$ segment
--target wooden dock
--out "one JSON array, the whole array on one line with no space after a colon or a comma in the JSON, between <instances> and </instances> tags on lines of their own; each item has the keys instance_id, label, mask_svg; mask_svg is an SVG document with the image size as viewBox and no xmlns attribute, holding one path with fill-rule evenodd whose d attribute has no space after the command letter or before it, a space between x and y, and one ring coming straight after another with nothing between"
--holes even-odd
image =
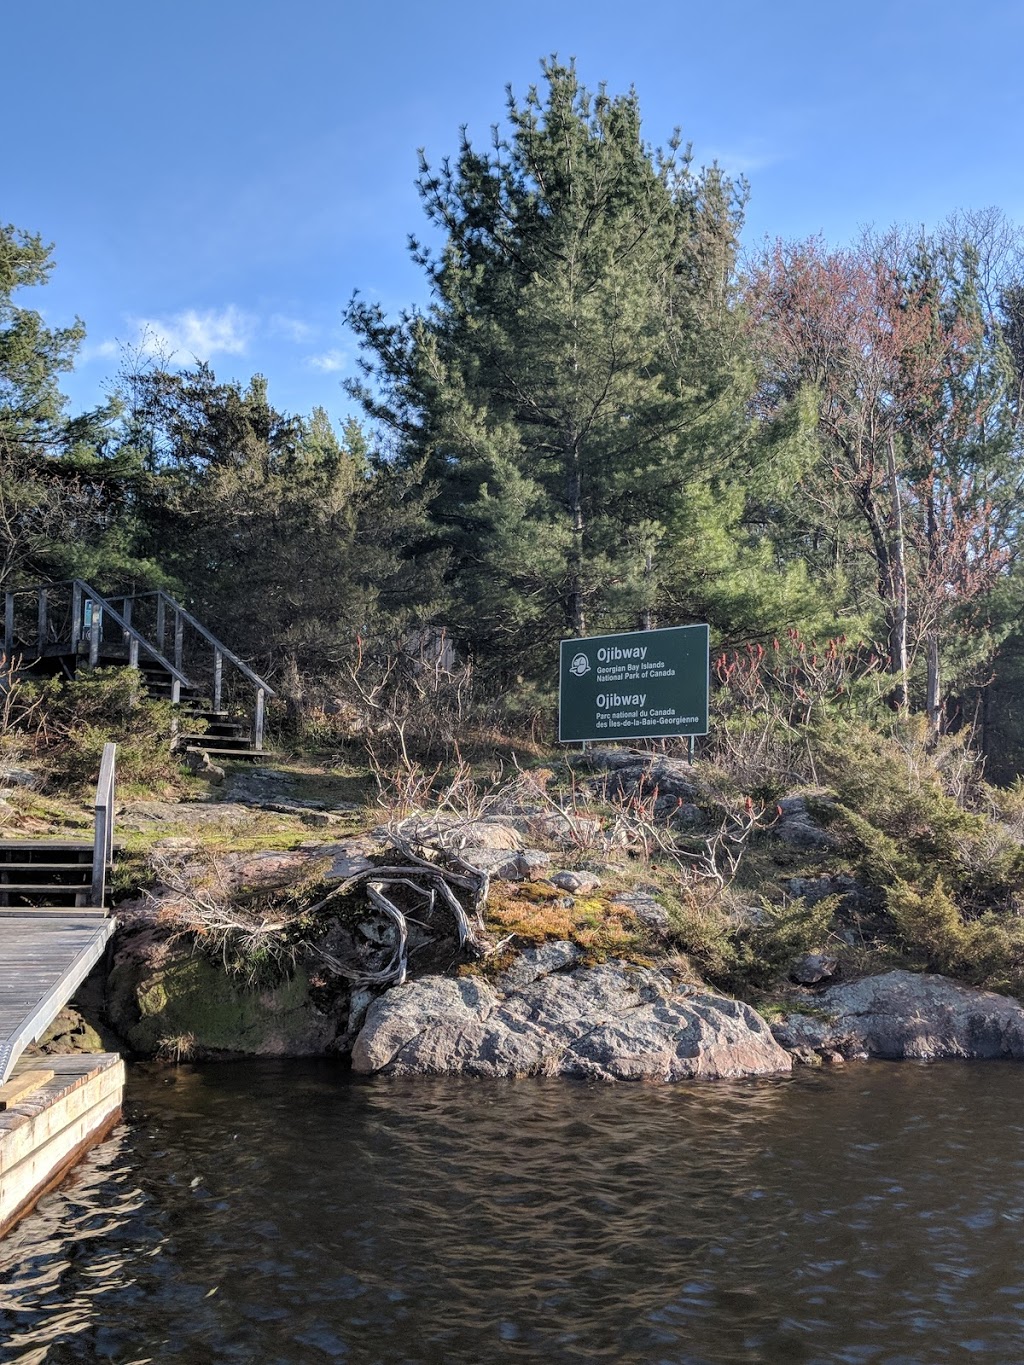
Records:
<instances>
[{"instance_id":1,"label":"wooden dock","mask_svg":"<svg viewBox=\"0 0 1024 1365\"><path fill-rule=\"evenodd\" d=\"M25 1047L40 1037L99 960L117 922L94 913L77 915L67 910L50 915L43 911L27 911L19 917L8 913L0 917L0 1085L7 1080Z\"/></svg>"},{"instance_id":2,"label":"wooden dock","mask_svg":"<svg viewBox=\"0 0 1024 1365\"><path fill-rule=\"evenodd\" d=\"M0 1234L33 1205L40 1194L52 1187L119 1114L124 1082L124 1065L115 1054L100 1054L27 1059L22 1054L30 1044L40 1039L103 955L117 923L106 911L106 879L114 851L115 744L104 745L95 803L94 840L0 840Z\"/></svg>"},{"instance_id":3,"label":"wooden dock","mask_svg":"<svg viewBox=\"0 0 1024 1365\"><path fill-rule=\"evenodd\" d=\"M15 1068L12 1090L22 1078L29 1088L0 1110L0 1237L30 1210L42 1195L57 1185L87 1149L102 1138L119 1117L124 1089L124 1064L118 1055L104 1053L25 1059Z\"/></svg>"}]
</instances>

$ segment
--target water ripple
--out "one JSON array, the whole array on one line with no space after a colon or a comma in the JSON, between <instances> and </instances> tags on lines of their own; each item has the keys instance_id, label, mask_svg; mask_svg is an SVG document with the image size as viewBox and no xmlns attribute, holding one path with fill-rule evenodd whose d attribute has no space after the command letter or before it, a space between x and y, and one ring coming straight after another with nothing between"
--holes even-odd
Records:
<instances>
[{"instance_id":1,"label":"water ripple","mask_svg":"<svg viewBox=\"0 0 1024 1365\"><path fill-rule=\"evenodd\" d=\"M1024 1360L1024 1102L1013 1066L866 1066L763 1083L659 1088L453 1081L361 1083L322 1063L270 1063L132 1070L127 1121L0 1246L0 1359L31 1365L71 1362L426 1362L646 1362L697 1365L781 1361L892 1365Z\"/></svg>"}]
</instances>

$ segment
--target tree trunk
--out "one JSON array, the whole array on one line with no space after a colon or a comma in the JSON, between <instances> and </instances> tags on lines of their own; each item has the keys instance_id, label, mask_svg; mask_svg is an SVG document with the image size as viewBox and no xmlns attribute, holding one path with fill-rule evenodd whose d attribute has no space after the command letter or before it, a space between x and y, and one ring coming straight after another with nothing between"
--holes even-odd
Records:
<instances>
[{"instance_id":1,"label":"tree trunk","mask_svg":"<svg viewBox=\"0 0 1024 1365\"><path fill-rule=\"evenodd\" d=\"M582 496L581 460L578 434L572 433L567 440L567 461L569 469L568 490L568 500L572 529L569 570L568 614L571 631L577 636L584 636L586 628L583 577L583 545L584 523Z\"/></svg>"},{"instance_id":2,"label":"tree trunk","mask_svg":"<svg viewBox=\"0 0 1024 1365\"><path fill-rule=\"evenodd\" d=\"M653 629L653 617L648 597L650 580L653 572L653 554L649 549L646 553L643 577L645 586L645 604L640 613L640 629L645 631Z\"/></svg>"},{"instance_id":3,"label":"tree trunk","mask_svg":"<svg viewBox=\"0 0 1024 1365\"><path fill-rule=\"evenodd\" d=\"M897 710L905 713L908 703L907 585L902 510L895 467L895 453L890 443L888 456L890 483L893 495L891 512L887 515L879 505L878 491L867 478L855 486L853 491L870 534L876 569L878 594L882 604L887 636L886 645L888 673L896 680L889 702Z\"/></svg>"},{"instance_id":4,"label":"tree trunk","mask_svg":"<svg viewBox=\"0 0 1024 1365\"><path fill-rule=\"evenodd\" d=\"M899 677L895 699L899 710L906 711L908 704L908 594L903 516L893 438L890 434L887 447L889 472L892 500L894 533L889 571L895 599L893 609L889 644L890 654L890 670Z\"/></svg>"},{"instance_id":5,"label":"tree trunk","mask_svg":"<svg viewBox=\"0 0 1024 1365\"><path fill-rule=\"evenodd\" d=\"M931 632L928 637L927 674L927 689L926 706L930 729L936 736L941 733L943 726L943 712L941 696L939 641L937 632Z\"/></svg>"},{"instance_id":6,"label":"tree trunk","mask_svg":"<svg viewBox=\"0 0 1024 1365\"><path fill-rule=\"evenodd\" d=\"M940 734L943 727L940 670L940 635L941 617L939 604L941 592L938 570L939 551L938 516L935 504L934 484L928 490L926 509L926 527L929 550L929 558L936 600L934 604L935 615L933 628L928 632L927 647L927 679L926 710L930 727L934 735Z\"/></svg>"}]
</instances>

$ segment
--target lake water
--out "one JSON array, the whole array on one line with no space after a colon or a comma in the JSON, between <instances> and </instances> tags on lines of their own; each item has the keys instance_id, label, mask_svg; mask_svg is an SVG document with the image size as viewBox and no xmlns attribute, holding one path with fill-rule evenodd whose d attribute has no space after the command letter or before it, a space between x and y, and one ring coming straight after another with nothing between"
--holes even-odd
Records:
<instances>
[{"instance_id":1,"label":"lake water","mask_svg":"<svg viewBox=\"0 0 1024 1365\"><path fill-rule=\"evenodd\" d=\"M131 1069L126 1123L0 1245L0 1359L21 1362L439 1362L840 1362L903 1365L907 1362L1024 1362L1024 1070L1004 1064L862 1064L766 1082L649 1087L450 1081L360 1082L326 1063L285 1061Z\"/></svg>"}]
</instances>

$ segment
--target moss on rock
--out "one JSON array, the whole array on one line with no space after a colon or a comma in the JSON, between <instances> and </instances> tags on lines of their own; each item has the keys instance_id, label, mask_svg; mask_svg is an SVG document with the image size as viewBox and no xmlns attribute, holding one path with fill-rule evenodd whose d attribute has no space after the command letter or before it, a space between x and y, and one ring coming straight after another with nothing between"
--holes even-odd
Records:
<instances>
[{"instance_id":1,"label":"moss on rock","mask_svg":"<svg viewBox=\"0 0 1024 1365\"><path fill-rule=\"evenodd\" d=\"M150 1055L165 1051L178 1055L228 1053L255 1055L307 1055L327 1052L339 1032L339 1020L323 1014L312 1002L307 974L300 970L273 988L246 989L206 958L183 947L170 947L154 962L142 957L125 958L116 964L108 982L108 1005L114 1022L134 1050Z\"/></svg>"}]
</instances>

